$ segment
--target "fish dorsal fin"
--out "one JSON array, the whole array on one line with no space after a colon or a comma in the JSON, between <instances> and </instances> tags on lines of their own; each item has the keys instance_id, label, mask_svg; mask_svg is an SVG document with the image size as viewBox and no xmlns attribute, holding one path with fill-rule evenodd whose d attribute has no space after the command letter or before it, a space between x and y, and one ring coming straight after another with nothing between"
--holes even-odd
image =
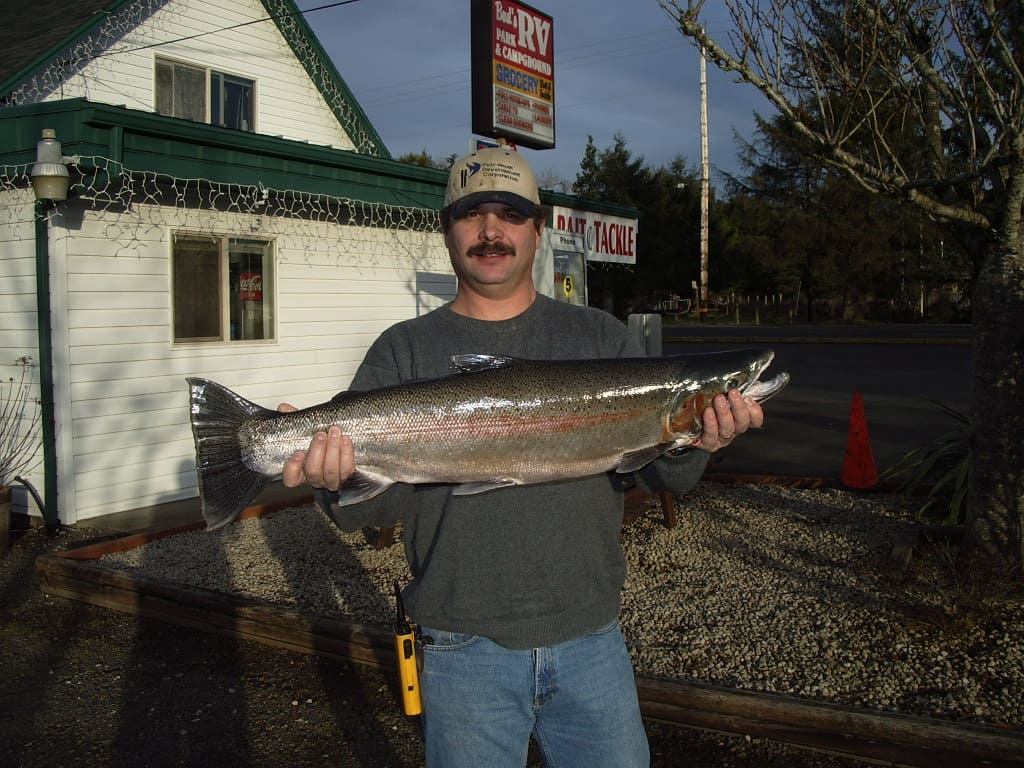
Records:
<instances>
[{"instance_id":1,"label":"fish dorsal fin","mask_svg":"<svg viewBox=\"0 0 1024 768\"><path fill-rule=\"evenodd\" d=\"M516 357L478 354L462 354L450 356L451 367L461 372L472 372L495 369L519 363L521 359Z\"/></svg>"},{"instance_id":2,"label":"fish dorsal fin","mask_svg":"<svg viewBox=\"0 0 1024 768\"><path fill-rule=\"evenodd\" d=\"M675 446L677 442L666 442L643 448L638 450L625 453L615 471L620 474L625 474L637 471Z\"/></svg>"},{"instance_id":3,"label":"fish dorsal fin","mask_svg":"<svg viewBox=\"0 0 1024 768\"><path fill-rule=\"evenodd\" d=\"M506 478L502 478L484 481L463 483L455 486L452 491L454 496L472 495L489 491L501 488L513 486L517 484L514 480Z\"/></svg>"}]
</instances>

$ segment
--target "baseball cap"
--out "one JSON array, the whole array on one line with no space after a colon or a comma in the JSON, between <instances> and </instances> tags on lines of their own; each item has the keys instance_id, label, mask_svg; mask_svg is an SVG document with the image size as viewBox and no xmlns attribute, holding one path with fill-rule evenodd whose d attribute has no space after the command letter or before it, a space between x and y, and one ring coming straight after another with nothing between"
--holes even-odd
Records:
<instances>
[{"instance_id":1,"label":"baseball cap","mask_svg":"<svg viewBox=\"0 0 1024 768\"><path fill-rule=\"evenodd\" d=\"M445 198L445 208L454 219L464 218L475 205L488 202L496 202L510 206L525 216L531 217L535 215L540 202L537 182L528 162L516 152L504 147L480 149L457 160L451 170Z\"/></svg>"}]
</instances>

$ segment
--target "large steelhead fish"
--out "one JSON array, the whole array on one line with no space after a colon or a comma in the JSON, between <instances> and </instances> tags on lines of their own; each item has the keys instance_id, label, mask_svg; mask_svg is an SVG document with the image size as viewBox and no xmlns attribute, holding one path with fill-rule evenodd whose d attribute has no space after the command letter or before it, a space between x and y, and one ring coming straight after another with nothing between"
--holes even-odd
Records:
<instances>
[{"instance_id":1,"label":"large steelhead fish","mask_svg":"<svg viewBox=\"0 0 1024 768\"><path fill-rule=\"evenodd\" d=\"M761 401L783 388L790 378L784 372L765 382L758 379L774 357L770 350L740 350L672 357L558 361L535 361L480 355L457 356L451 361L458 372L443 378L344 394L326 403L285 414L256 405L213 381L189 377L191 418L203 515L210 530L227 524L276 476L293 453L307 449L313 434L336 424L353 439L357 472L340 490L339 504L351 504L376 496L394 483L455 483L454 494L465 495L513 485L530 484L608 472L631 473L669 450L695 442L702 430L701 415L715 395L733 388Z\"/></svg>"}]
</instances>

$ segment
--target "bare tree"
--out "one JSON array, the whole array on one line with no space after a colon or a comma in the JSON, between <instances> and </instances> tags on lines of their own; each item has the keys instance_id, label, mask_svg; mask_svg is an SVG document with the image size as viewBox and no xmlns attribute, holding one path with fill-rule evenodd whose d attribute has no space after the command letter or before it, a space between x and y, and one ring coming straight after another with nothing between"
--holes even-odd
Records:
<instances>
[{"instance_id":1,"label":"bare tree","mask_svg":"<svg viewBox=\"0 0 1024 768\"><path fill-rule=\"evenodd\" d=\"M566 194L572 192L572 183L561 176L552 168L544 168L538 171L537 176L538 186L542 189L547 189Z\"/></svg>"},{"instance_id":2,"label":"bare tree","mask_svg":"<svg viewBox=\"0 0 1024 768\"><path fill-rule=\"evenodd\" d=\"M658 0L681 30L715 65L757 88L793 127L813 157L840 170L869 191L906 200L959 233L975 256L976 277L972 296L974 343L970 480L968 498L971 551L993 561L1024 565L1021 528L1024 517L1024 292L1024 233L1021 226L1024 197L1024 18L1021 3L1006 0L723 0L733 24L724 45L709 36L702 19L703 0Z\"/></svg>"}]
</instances>

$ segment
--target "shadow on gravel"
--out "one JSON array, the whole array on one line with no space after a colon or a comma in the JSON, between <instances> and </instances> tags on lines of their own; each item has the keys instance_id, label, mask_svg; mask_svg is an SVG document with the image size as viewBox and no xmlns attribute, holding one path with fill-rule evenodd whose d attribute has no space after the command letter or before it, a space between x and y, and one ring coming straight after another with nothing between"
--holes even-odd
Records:
<instances>
[{"instance_id":1,"label":"shadow on gravel","mask_svg":"<svg viewBox=\"0 0 1024 768\"><path fill-rule=\"evenodd\" d=\"M45 642L38 642L41 633L37 628L23 626L33 619L26 607L36 588L34 581L34 549L12 547L5 557L3 582L0 586L0 652L7 663L3 664L3 683L0 688L0 719L11 722L14 708L19 711L19 720L24 723L26 718L32 731L48 731L46 703L52 687L67 683L59 676L54 676L53 672L69 654L67 639L76 635L89 618L89 608L80 602L63 615L59 625L50 628ZM1 738L0 745L7 742L0 750L5 765L18 766L31 764L30 743L19 739Z\"/></svg>"},{"instance_id":2,"label":"shadow on gravel","mask_svg":"<svg viewBox=\"0 0 1024 768\"><path fill-rule=\"evenodd\" d=\"M239 641L216 635L205 636L154 620L139 619L135 623L134 636L124 673L118 725L111 744L108 764L112 768L138 764L139 755L157 756L158 764L170 766L214 764L226 759L233 765L248 765L251 750L245 684L245 667ZM216 665L216 680L208 673L212 662ZM167 644L168 635L178 638L179 643ZM151 551L144 547L140 550L147 555ZM221 550L221 560L226 561L226 554Z\"/></svg>"},{"instance_id":3,"label":"shadow on gravel","mask_svg":"<svg viewBox=\"0 0 1024 768\"><path fill-rule=\"evenodd\" d=\"M374 614L387 616L394 610L345 544L338 540L333 524L314 507L308 510L310 521L303 534L313 542L326 541L326 546L310 546L309 558L295 558L295 547L278 540L287 534L278 527L263 525L263 533L270 550L281 565L292 594L305 594L315 605L335 605L338 599L336 579L325 564L314 559L315 552L343 550L343 557L359 575L347 583L348 599L367 602L375 606ZM312 662L322 684L322 695L326 695L336 729L344 741L357 746L354 765L371 768L401 764L393 746L394 735L378 719L360 717L355 714L372 712L379 704L374 692L357 683L342 692L335 683L338 673L336 664L317 653ZM401 702L395 696L394 705L397 712L401 710ZM378 666L382 666L394 660L378 659ZM372 745L372 749L360 749L365 745Z\"/></svg>"}]
</instances>

